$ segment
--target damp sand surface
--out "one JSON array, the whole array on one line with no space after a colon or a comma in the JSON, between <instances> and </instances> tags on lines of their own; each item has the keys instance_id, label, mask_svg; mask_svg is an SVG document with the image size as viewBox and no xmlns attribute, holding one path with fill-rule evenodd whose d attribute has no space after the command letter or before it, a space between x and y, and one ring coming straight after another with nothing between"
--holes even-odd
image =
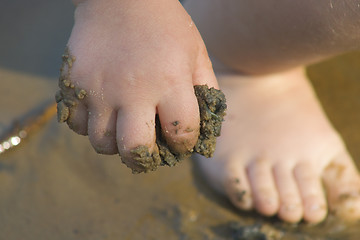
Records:
<instances>
[{"instance_id":1,"label":"damp sand surface","mask_svg":"<svg viewBox=\"0 0 360 240\"><path fill-rule=\"evenodd\" d=\"M94 152L87 139L70 131L66 125L59 125L54 118L42 130L26 139L18 149L13 149L0 156L0 239L5 236L7 240L27 239L78 240L117 239L135 240L152 239L235 240L253 237L257 239L276 239L275 237L287 240L333 240L338 239L357 240L360 233L360 225L356 223L351 225L339 222L332 217L317 226L312 226L302 223L295 225L284 224L276 218L265 218L253 213L240 212L231 206L228 201L211 190L203 179L196 165L191 161L185 161L172 168L162 168L148 174L134 175L122 164L117 156L112 157L99 155ZM359 165L360 156L360 134L360 104L358 100L360 71L358 67L360 63L360 54L353 54L309 68L309 74L327 113L344 138L351 153ZM13 119L27 112L45 99L51 99L57 88L57 80L52 81L35 76L0 69L2 87L0 89L0 131L9 125Z\"/></svg>"}]
</instances>

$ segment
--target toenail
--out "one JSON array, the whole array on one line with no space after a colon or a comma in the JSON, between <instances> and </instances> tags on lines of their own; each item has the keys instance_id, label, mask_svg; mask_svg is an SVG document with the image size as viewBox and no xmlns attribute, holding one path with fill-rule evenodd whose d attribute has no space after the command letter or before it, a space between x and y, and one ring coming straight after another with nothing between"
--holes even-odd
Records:
<instances>
[{"instance_id":1,"label":"toenail","mask_svg":"<svg viewBox=\"0 0 360 240\"><path fill-rule=\"evenodd\" d=\"M309 208L310 211L316 211L320 209L320 206L316 204L315 205L311 205Z\"/></svg>"},{"instance_id":2,"label":"toenail","mask_svg":"<svg viewBox=\"0 0 360 240\"><path fill-rule=\"evenodd\" d=\"M301 204L287 204L286 206L285 204L282 208L286 211L292 211L296 210L299 206Z\"/></svg>"},{"instance_id":3,"label":"toenail","mask_svg":"<svg viewBox=\"0 0 360 240\"><path fill-rule=\"evenodd\" d=\"M311 211L321 211L326 209L327 208L323 205L315 204L311 205L310 205L308 209Z\"/></svg>"},{"instance_id":4,"label":"toenail","mask_svg":"<svg viewBox=\"0 0 360 240\"><path fill-rule=\"evenodd\" d=\"M268 198L264 200L265 204L269 205L270 206L277 204L276 203L275 199L271 198Z\"/></svg>"}]
</instances>

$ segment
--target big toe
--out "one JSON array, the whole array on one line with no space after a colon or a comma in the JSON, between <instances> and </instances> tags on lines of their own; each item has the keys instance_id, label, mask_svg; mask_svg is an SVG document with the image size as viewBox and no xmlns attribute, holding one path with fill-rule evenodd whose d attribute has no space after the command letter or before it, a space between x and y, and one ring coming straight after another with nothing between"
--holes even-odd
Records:
<instances>
[{"instance_id":1,"label":"big toe","mask_svg":"<svg viewBox=\"0 0 360 240\"><path fill-rule=\"evenodd\" d=\"M193 88L190 84L187 89L183 89L180 91L173 92L165 96L159 103L157 108L162 130L162 134L166 142L173 152L181 154L192 151L197 141L199 134L200 120L198 103Z\"/></svg>"},{"instance_id":2,"label":"big toe","mask_svg":"<svg viewBox=\"0 0 360 240\"><path fill-rule=\"evenodd\" d=\"M360 179L359 174L354 164L352 159L348 153L344 152L336 158L328 165L323 174L323 178L325 186L327 190L328 200L330 210L337 216L347 221L354 221L360 219Z\"/></svg>"}]
</instances>

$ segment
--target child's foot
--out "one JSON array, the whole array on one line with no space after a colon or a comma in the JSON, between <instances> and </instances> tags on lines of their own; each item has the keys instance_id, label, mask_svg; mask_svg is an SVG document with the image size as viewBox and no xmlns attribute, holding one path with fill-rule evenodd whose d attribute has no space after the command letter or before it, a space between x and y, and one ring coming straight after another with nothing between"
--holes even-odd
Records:
<instances>
[{"instance_id":1,"label":"child's foot","mask_svg":"<svg viewBox=\"0 0 360 240\"><path fill-rule=\"evenodd\" d=\"M346 219L356 219L360 217L360 182L358 173L341 139L331 125L322 110L310 86L302 69L296 69L287 72L260 77L247 77L236 75L228 75L218 76L220 85L227 98L228 108L227 114L214 158L210 159L200 158L200 165L211 183L219 190L225 193L236 207L244 210L255 209L262 214L268 216L276 214L282 219L289 222L296 222L302 219L315 223L322 221L325 217L329 209Z\"/></svg>"},{"instance_id":2,"label":"child's foot","mask_svg":"<svg viewBox=\"0 0 360 240\"><path fill-rule=\"evenodd\" d=\"M78 4L75 15L75 24L68 44L70 52L76 59L72 66L70 79L76 89L85 89L87 95L67 120L70 127L79 134L88 135L91 143L97 152L105 154L113 154L120 153L124 162L134 170L138 172L144 169L136 169L131 161L133 156L130 151L140 146L146 146L150 153L158 151L155 141L155 115L159 115L164 137L172 150L177 153L183 153L193 148L197 140L199 132L199 112L197 100L195 96L193 86L206 84L210 87L218 87L207 52L201 37L189 16L177 0L157 0L153 1L115 0L85 0Z\"/></svg>"}]
</instances>

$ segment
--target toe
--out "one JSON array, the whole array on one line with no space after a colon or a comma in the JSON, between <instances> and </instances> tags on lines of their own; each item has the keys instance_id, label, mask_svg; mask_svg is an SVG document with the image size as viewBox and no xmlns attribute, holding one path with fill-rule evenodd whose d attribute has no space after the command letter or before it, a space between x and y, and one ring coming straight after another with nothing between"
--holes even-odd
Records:
<instances>
[{"instance_id":1,"label":"toe","mask_svg":"<svg viewBox=\"0 0 360 240\"><path fill-rule=\"evenodd\" d=\"M345 220L352 221L360 219L360 179L359 174L354 164L352 159L348 153L344 152L336 158L328 165L323 174L323 178L327 193L328 202L330 210L336 215Z\"/></svg>"},{"instance_id":2,"label":"toe","mask_svg":"<svg viewBox=\"0 0 360 240\"><path fill-rule=\"evenodd\" d=\"M318 172L314 165L309 162L305 162L300 164L295 167L294 172L295 177L301 197L303 203L304 213L303 217L305 221L312 223L317 223L321 221L326 217L327 211L327 207L323 190L320 177Z\"/></svg>"},{"instance_id":3,"label":"toe","mask_svg":"<svg viewBox=\"0 0 360 240\"><path fill-rule=\"evenodd\" d=\"M227 176L224 183L225 187L225 191L229 198L232 203L237 207L243 210L251 210L253 207L253 203L252 194L247 176L246 169L244 165L240 161L236 161L238 157L233 157L233 159L230 158L229 163L226 168L225 173Z\"/></svg>"},{"instance_id":4,"label":"toe","mask_svg":"<svg viewBox=\"0 0 360 240\"><path fill-rule=\"evenodd\" d=\"M214 73L210 59L207 56L207 53L205 53L206 55L206 57L203 57L198 67L193 76L193 81L194 85L208 85L208 87L213 87L217 89L219 89L219 88L216 77Z\"/></svg>"},{"instance_id":5,"label":"toe","mask_svg":"<svg viewBox=\"0 0 360 240\"><path fill-rule=\"evenodd\" d=\"M155 129L155 118L156 112L154 106L142 105L129 105L131 104L118 110L116 126L116 132L117 146L123 162L135 172L140 172L147 171L144 169L137 169L138 167L142 167L135 164L133 151L141 147L147 148L145 155L150 157L154 152L158 152L155 142L156 138Z\"/></svg>"},{"instance_id":6,"label":"toe","mask_svg":"<svg viewBox=\"0 0 360 240\"><path fill-rule=\"evenodd\" d=\"M277 187L279 195L280 203L278 214L279 218L285 221L294 223L300 221L303 215L303 209L302 204L297 185L294 178L292 167L288 165L284 164L279 164L274 167L274 175L275 183Z\"/></svg>"},{"instance_id":7,"label":"toe","mask_svg":"<svg viewBox=\"0 0 360 240\"><path fill-rule=\"evenodd\" d=\"M180 91L173 92L162 99L157 108L161 125L163 135L167 143L172 150L178 153L184 153L192 150L196 143L199 135L199 123L200 119L199 114L199 108L193 87L190 85Z\"/></svg>"},{"instance_id":8,"label":"toe","mask_svg":"<svg viewBox=\"0 0 360 240\"><path fill-rule=\"evenodd\" d=\"M113 109L105 108L100 108L90 107L89 110L88 131L89 139L93 147L98 153L105 154L114 154L118 153L116 142L116 113Z\"/></svg>"},{"instance_id":9,"label":"toe","mask_svg":"<svg viewBox=\"0 0 360 240\"><path fill-rule=\"evenodd\" d=\"M251 163L248 169L248 174L254 200L255 208L262 214L269 216L274 215L278 210L279 204L279 200L273 177L272 170L269 164L269 161L266 161L266 159L260 159Z\"/></svg>"}]
</instances>

